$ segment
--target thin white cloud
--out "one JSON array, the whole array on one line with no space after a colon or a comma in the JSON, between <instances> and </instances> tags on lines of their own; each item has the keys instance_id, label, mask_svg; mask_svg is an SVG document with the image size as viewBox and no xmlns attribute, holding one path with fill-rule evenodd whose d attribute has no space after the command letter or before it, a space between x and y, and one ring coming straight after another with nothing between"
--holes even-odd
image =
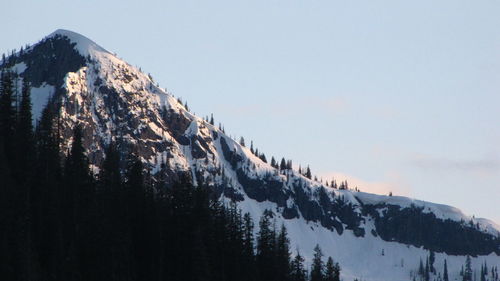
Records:
<instances>
[{"instance_id":1,"label":"thin white cloud","mask_svg":"<svg viewBox=\"0 0 500 281\"><path fill-rule=\"evenodd\" d=\"M458 172L473 172L483 174L500 173L500 160L492 157L488 158L470 159L460 159L440 158L434 157L427 155L418 155L413 159L412 163L418 167L425 170L432 171L443 172L441 171Z\"/></svg>"}]
</instances>

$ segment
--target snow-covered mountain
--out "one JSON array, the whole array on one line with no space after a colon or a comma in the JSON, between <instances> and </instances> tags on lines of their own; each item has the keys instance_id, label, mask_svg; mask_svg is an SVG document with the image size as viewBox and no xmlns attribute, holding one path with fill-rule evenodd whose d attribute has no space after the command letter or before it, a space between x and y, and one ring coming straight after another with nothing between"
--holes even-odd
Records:
<instances>
[{"instance_id":1,"label":"snow-covered mountain","mask_svg":"<svg viewBox=\"0 0 500 281\"><path fill-rule=\"evenodd\" d=\"M244 212L250 212L257 222L265 208L273 210L278 223L282 222L288 227L293 249L297 248L310 259L314 245L319 244L326 256L330 255L341 264L343 280L410 280L410 273L416 271L420 260L425 260L431 249L436 252L436 267L439 272L446 258L452 281L457 277L467 254L473 256L473 265L477 268L486 261L489 266L500 265L500 226L489 220L470 217L453 207L396 196L385 196L329 187L310 179L293 169L280 169L264 161L249 149L229 137L217 126L191 113L171 94L156 86L150 77L82 35L66 30L57 30L35 45L11 55L0 63L2 69L10 68L31 82L34 117L39 117L44 106L53 106L59 113L58 124L62 137L62 150L67 152L72 141L73 128L78 124L83 128L85 146L93 169L97 174L104 155L104 148L113 140L123 154L136 153L158 179L164 181L167 186L183 174L190 175L195 185L201 182L209 185L224 200L235 200Z\"/></svg>"}]
</instances>

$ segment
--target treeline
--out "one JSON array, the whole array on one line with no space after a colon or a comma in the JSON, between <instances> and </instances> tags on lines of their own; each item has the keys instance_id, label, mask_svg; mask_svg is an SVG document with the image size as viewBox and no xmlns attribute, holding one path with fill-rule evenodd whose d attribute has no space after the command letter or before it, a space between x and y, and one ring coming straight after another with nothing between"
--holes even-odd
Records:
<instances>
[{"instance_id":1,"label":"treeline","mask_svg":"<svg viewBox=\"0 0 500 281\"><path fill-rule=\"evenodd\" d=\"M457 280L456 278L452 279L449 275L447 260L445 259L443 264L442 271L438 270L435 266L435 255L434 251L430 251L428 256L426 257L425 264L420 258L418 270L412 273L412 281L442 281ZM494 266L489 267L485 261L481 266L480 272L473 268L470 256L468 254L465 259L464 265L462 265L459 275L460 275L460 280L465 281L499 281L498 268Z\"/></svg>"},{"instance_id":2,"label":"treeline","mask_svg":"<svg viewBox=\"0 0 500 281\"><path fill-rule=\"evenodd\" d=\"M60 144L57 111L49 105L44 109L35 129L32 124L30 92L28 83L23 82L20 92L16 90L17 80L15 74L5 71L1 73L0 96L0 280L159 280L249 280L338 281L340 276L340 268L330 257L325 265L318 246L310 271L305 268L304 259L298 252L292 255L286 227L278 226L271 211L265 211L256 229L250 214L243 214L234 203L224 204L212 196L211 189L203 185L194 187L189 178L183 177L168 189L160 182L153 181L139 159L132 156L123 160L115 144L110 144L106 149L106 155L97 175L90 170L83 143L82 131L79 127L75 128L70 151L64 154L58 149Z\"/></svg>"}]
</instances>

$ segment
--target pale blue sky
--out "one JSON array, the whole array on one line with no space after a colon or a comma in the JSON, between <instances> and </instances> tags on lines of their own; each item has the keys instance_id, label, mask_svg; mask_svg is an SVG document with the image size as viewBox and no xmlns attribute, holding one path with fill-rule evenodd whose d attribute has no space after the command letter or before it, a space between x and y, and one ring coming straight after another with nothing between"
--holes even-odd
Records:
<instances>
[{"instance_id":1,"label":"pale blue sky","mask_svg":"<svg viewBox=\"0 0 500 281\"><path fill-rule=\"evenodd\" d=\"M217 122L222 120L227 132L236 137L242 135L269 156L283 156L303 165L311 165L313 173L322 176L341 174L359 185L362 190L387 191L459 207L467 213L500 221L500 1L292 1L213 1L23 1L1 0L0 51L6 51L37 40L59 28L69 29L82 34L152 75L161 86L186 100L193 111L203 116L213 112Z\"/></svg>"}]
</instances>

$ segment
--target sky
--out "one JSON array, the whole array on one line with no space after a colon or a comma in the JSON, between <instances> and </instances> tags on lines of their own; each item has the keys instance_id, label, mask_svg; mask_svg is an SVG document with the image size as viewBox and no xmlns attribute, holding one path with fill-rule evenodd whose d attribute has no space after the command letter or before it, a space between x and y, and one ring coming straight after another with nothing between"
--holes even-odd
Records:
<instances>
[{"instance_id":1,"label":"sky","mask_svg":"<svg viewBox=\"0 0 500 281\"><path fill-rule=\"evenodd\" d=\"M276 0L226 1L135 1L57 0L34 1L0 0L0 53L40 40L60 27L83 34L130 63L150 73L160 86L186 101L192 111L201 116L214 114L216 122L222 122L227 132L238 139L241 135L269 157L292 159L294 165L310 166L313 173L323 179L347 180L362 190L383 194L392 193L459 207L467 214L500 221L500 16L500 2L491 0L393 1Z\"/></svg>"}]
</instances>

